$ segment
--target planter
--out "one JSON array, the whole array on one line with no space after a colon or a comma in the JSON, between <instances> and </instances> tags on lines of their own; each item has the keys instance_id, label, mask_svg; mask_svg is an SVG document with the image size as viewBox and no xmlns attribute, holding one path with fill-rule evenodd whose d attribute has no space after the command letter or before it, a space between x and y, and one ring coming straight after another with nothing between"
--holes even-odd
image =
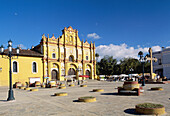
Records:
<instances>
[{"instance_id":1,"label":"planter","mask_svg":"<svg viewBox=\"0 0 170 116\"><path fill-rule=\"evenodd\" d=\"M49 84L51 87L56 87L56 82L54 81L50 81Z\"/></svg>"},{"instance_id":2,"label":"planter","mask_svg":"<svg viewBox=\"0 0 170 116\"><path fill-rule=\"evenodd\" d=\"M43 88L47 87L45 85L41 85L42 89Z\"/></svg>"},{"instance_id":3,"label":"planter","mask_svg":"<svg viewBox=\"0 0 170 116\"><path fill-rule=\"evenodd\" d=\"M36 87L41 87L41 83L38 81L36 81L35 84Z\"/></svg>"},{"instance_id":4,"label":"planter","mask_svg":"<svg viewBox=\"0 0 170 116\"><path fill-rule=\"evenodd\" d=\"M66 89L66 86L60 86L59 89Z\"/></svg>"},{"instance_id":5,"label":"planter","mask_svg":"<svg viewBox=\"0 0 170 116\"><path fill-rule=\"evenodd\" d=\"M30 89L30 91L38 91L38 89Z\"/></svg>"},{"instance_id":6,"label":"planter","mask_svg":"<svg viewBox=\"0 0 170 116\"><path fill-rule=\"evenodd\" d=\"M80 87L87 87L87 85L80 85Z\"/></svg>"},{"instance_id":7,"label":"planter","mask_svg":"<svg viewBox=\"0 0 170 116\"><path fill-rule=\"evenodd\" d=\"M21 82L17 82L14 84L14 88L17 88L22 86Z\"/></svg>"},{"instance_id":8,"label":"planter","mask_svg":"<svg viewBox=\"0 0 170 116\"><path fill-rule=\"evenodd\" d=\"M141 114L152 115L160 115L165 113L165 107L163 105L159 104L147 103L142 103L144 104L140 104L136 105L136 112Z\"/></svg>"},{"instance_id":9,"label":"planter","mask_svg":"<svg viewBox=\"0 0 170 116\"><path fill-rule=\"evenodd\" d=\"M162 78L159 78L157 82L162 82Z\"/></svg>"},{"instance_id":10,"label":"planter","mask_svg":"<svg viewBox=\"0 0 170 116\"><path fill-rule=\"evenodd\" d=\"M76 86L73 84L68 85L71 87L72 87Z\"/></svg>"},{"instance_id":11,"label":"planter","mask_svg":"<svg viewBox=\"0 0 170 116\"><path fill-rule=\"evenodd\" d=\"M122 88L124 87L120 86L116 89L124 89Z\"/></svg>"},{"instance_id":12,"label":"planter","mask_svg":"<svg viewBox=\"0 0 170 116\"><path fill-rule=\"evenodd\" d=\"M93 89L93 92L103 92L105 90L103 89Z\"/></svg>"},{"instance_id":13,"label":"planter","mask_svg":"<svg viewBox=\"0 0 170 116\"><path fill-rule=\"evenodd\" d=\"M83 102L95 102L96 100L96 98L91 96L85 96L87 97L82 97L78 98L78 101Z\"/></svg>"},{"instance_id":14,"label":"planter","mask_svg":"<svg viewBox=\"0 0 170 116\"><path fill-rule=\"evenodd\" d=\"M58 96L67 96L68 94L64 92L60 92L62 93L56 93L53 95Z\"/></svg>"},{"instance_id":15,"label":"planter","mask_svg":"<svg viewBox=\"0 0 170 116\"><path fill-rule=\"evenodd\" d=\"M19 87L19 89L24 89L26 87Z\"/></svg>"},{"instance_id":16,"label":"planter","mask_svg":"<svg viewBox=\"0 0 170 116\"><path fill-rule=\"evenodd\" d=\"M24 88L24 90L30 90L32 88Z\"/></svg>"},{"instance_id":17,"label":"planter","mask_svg":"<svg viewBox=\"0 0 170 116\"><path fill-rule=\"evenodd\" d=\"M152 87L151 90L157 90L162 91L164 89L161 87Z\"/></svg>"},{"instance_id":18,"label":"planter","mask_svg":"<svg viewBox=\"0 0 170 116\"><path fill-rule=\"evenodd\" d=\"M65 86L65 84L60 84L60 86Z\"/></svg>"},{"instance_id":19,"label":"planter","mask_svg":"<svg viewBox=\"0 0 170 116\"><path fill-rule=\"evenodd\" d=\"M137 81L126 81L125 83L124 81L123 88L126 90L132 90L136 88L139 88L139 85Z\"/></svg>"}]
</instances>

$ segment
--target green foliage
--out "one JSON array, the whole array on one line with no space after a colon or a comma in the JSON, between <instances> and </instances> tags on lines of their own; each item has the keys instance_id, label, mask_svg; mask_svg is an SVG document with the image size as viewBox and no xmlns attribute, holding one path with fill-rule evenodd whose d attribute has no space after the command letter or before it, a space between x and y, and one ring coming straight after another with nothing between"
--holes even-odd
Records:
<instances>
[{"instance_id":1,"label":"green foliage","mask_svg":"<svg viewBox=\"0 0 170 116\"><path fill-rule=\"evenodd\" d=\"M84 97L80 97L80 99L89 99L90 98L91 99L96 97L90 96L86 96Z\"/></svg>"},{"instance_id":2,"label":"green foliage","mask_svg":"<svg viewBox=\"0 0 170 116\"><path fill-rule=\"evenodd\" d=\"M154 88L159 89L163 87L152 87L154 90Z\"/></svg>"},{"instance_id":3,"label":"green foliage","mask_svg":"<svg viewBox=\"0 0 170 116\"><path fill-rule=\"evenodd\" d=\"M99 75L114 75L125 74L138 73L142 73L142 65L139 61L138 59L130 58L125 58L121 60L120 61L119 65L117 60L112 57L114 56L103 56L105 57L101 59L100 62L97 62L96 67L96 73ZM146 62L144 65L145 73L149 73L150 71L150 62ZM134 69L134 71L132 71L131 73L130 68Z\"/></svg>"},{"instance_id":4,"label":"green foliage","mask_svg":"<svg viewBox=\"0 0 170 116\"><path fill-rule=\"evenodd\" d=\"M159 104L147 103L144 103L142 104L135 105L138 107L143 108L160 108L165 107L163 105Z\"/></svg>"}]
</instances>

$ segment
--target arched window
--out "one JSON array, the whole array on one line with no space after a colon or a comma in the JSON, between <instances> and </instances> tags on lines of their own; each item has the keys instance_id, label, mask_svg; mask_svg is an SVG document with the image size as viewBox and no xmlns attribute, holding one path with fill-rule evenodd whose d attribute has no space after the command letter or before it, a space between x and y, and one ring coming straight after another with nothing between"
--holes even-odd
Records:
<instances>
[{"instance_id":1,"label":"arched window","mask_svg":"<svg viewBox=\"0 0 170 116\"><path fill-rule=\"evenodd\" d=\"M56 58L56 54L54 52L52 55L52 58Z\"/></svg>"},{"instance_id":2,"label":"arched window","mask_svg":"<svg viewBox=\"0 0 170 116\"><path fill-rule=\"evenodd\" d=\"M73 55L69 56L69 61L72 62L74 61L74 57L72 56Z\"/></svg>"},{"instance_id":3,"label":"arched window","mask_svg":"<svg viewBox=\"0 0 170 116\"><path fill-rule=\"evenodd\" d=\"M86 60L88 60L88 56L86 56Z\"/></svg>"},{"instance_id":4,"label":"arched window","mask_svg":"<svg viewBox=\"0 0 170 116\"><path fill-rule=\"evenodd\" d=\"M18 72L18 68L17 63L15 60L13 63L13 72Z\"/></svg>"},{"instance_id":5,"label":"arched window","mask_svg":"<svg viewBox=\"0 0 170 116\"><path fill-rule=\"evenodd\" d=\"M36 62L33 62L32 65L32 69L33 73L36 73L37 71L37 66Z\"/></svg>"}]
</instances>

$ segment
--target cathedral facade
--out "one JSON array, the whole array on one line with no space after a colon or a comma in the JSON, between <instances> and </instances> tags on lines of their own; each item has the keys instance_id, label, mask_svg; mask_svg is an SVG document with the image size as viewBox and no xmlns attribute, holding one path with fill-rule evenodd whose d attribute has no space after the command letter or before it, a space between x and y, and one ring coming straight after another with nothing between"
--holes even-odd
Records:
<instances>
[{"instance_id":1,"label":"cathedral facade","mask_svg":"<svg viewBox=\"0 0 170 116\"><path fill-rule=\"evenodd\" d=\"M17 67L11 67L16 69L17 68L19 72L14 74L13 72L13 83L19 81L23 83L28 82L32 81L29 79L36 80L37 80L38 77L41 82L44 82L46 77L48 77L50 81L51 80L58 80L62 81L69 75L73 75L77 79L85 79L85 77L88 77L89 79L93 79L97 78L96 71L95 49L95 44L91 42L89 44L86 39L85 43L83 40L81 41L78 35L78 31L70 26L70 27L66 28L66 26L62 31L62 35L57 38L53 35L50 39L49 35L47 36L43 35L41 40L39 44L31 49L29 50L22 50L20 51L25 53L17 57L19 58L14 60L17 62ZM3 83L8 83L8 71L7 71L5 75L3 71L0 71L0 76L6 77L1 81L1 85L7 85ZM7 62L6 65L8 65L8 61L2 58L1 57L0 62ZM0 66L0 67L4 69L6 67L6 71L8 69L9 66L4 66ZM38 73L33 73L33 70L37 72ZM31 61L27 64L25 63L29 61ZM30 70L30 73L26 72ZM26 65L30 65L31 66L26 66ZM34 60L36 59L37 61Z\"/></svg>"},{"instance_id":2,"label":"cathedral facade","mask_svg":"<svg viewBox=\"0 0 170 116\"><path fill-rule=\"evenodd\" d=\"M95 44L91 43L88 43L86 39L85 43L83 40L81 42L78 35L78 31L70 26L71 27L66 28L66 26L62 31L62 35L59 37L58 38L54 37L54 34L50 39L48 34L47 38L44 34L42 37L40 44L36 46L35 47L34 49L39 51L44 55L43 60L44 73L44 77L50 77L51 80L64 80L64 77L68 75L76 75L77 80L78 78L82 78L78 76L81 75L88 75L89 77L89 79L94 79L96 76L96 71L95 52Z\"/></svg>"}]
</instances>

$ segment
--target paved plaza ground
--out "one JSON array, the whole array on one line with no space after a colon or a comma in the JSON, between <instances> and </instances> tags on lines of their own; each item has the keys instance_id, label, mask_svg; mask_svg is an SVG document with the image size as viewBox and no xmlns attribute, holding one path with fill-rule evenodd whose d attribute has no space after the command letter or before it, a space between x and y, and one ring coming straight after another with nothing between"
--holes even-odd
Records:
<instances>
[{"instance_id":1,"label":"paved plaza ground","mask_svg":"<svg viewBox=\"0 0 170 116\"><path fill-rule=\"evenodd\" d=\"M15 99L17 100L10 102L6 102L8 89L7 87L0 87L0 116L122 116L139 115L135 113L135 109L134 109L136 104L141 103L147 102L156 103L164 105L166 109L166 114L162 116L170 116L170 84L146 84L145 89L144 87L145 92L140 96L129 96L117 95L117 87L123 85L123 82L108 82L104 81L90 80L87 84L88 87L80 87L77 85L74 87L67 87L66 89L50 88L41 88L36 92L25 91L27 90L14 89ZM92 96L96 97L97 102L87 103L83 103L77 101L79 97L83 97L84 96ZM157 86L163 87L164 91L151 91L147 89L154 87L159 87ZM69 96L52 96L57 92L67 92ZM93 89L104 89L104 92L92 92Z\"/></svg>"}]
</instances>

